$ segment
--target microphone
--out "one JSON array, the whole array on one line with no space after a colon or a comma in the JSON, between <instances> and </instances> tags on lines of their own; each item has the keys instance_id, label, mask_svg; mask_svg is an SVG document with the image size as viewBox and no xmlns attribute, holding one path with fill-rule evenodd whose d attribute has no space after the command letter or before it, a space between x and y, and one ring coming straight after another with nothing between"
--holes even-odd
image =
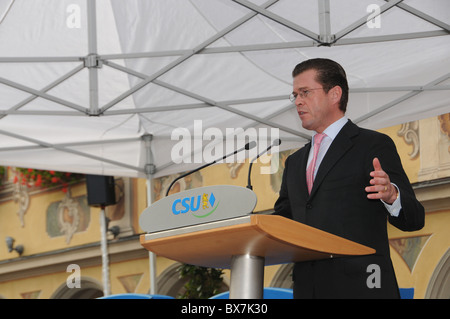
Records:
<instances>
[{"instance_id":1,"label":"microphone","mask_svg":"<svg viewBox=\"0 0 450 319\"><path fill-rule=\"evenodd\" d=\"M281 144L281 140L279 139L275 139L270 146L262 152L260 153L254 158L252 160L250 163L248 174L248 184L246 187L251 190L253 189L252 185L251 184L251 173L253 162L257 159L262 155L267 152L274 146L278 146Z\"/></svg>"},{"instance_id":2,"label":"microphone","mask_svg":"<svg viewBox=\"0 0 450 319\"><path fill-rule=\"evenodd\" d=\"M243 150L248 150L253 148L257 145L255 141L252 141L248 143L243 147L231 153L224 156L220 159L217 159L212 162L206 164L188 172L179 176L175 179L172 182L169 186L166 192L167 197L170 190L175 183L177 181L180 179L200 170L213 164L219 161L219 160L223 160L228 157L234 155L239 152Z\"/></svg>"}]
</instances>

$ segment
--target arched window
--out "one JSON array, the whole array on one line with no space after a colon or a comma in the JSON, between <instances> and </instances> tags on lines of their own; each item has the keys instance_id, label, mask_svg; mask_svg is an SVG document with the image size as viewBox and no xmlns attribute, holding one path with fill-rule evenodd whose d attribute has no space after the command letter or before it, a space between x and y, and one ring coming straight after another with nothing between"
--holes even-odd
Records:
<instances>
[{"instance_id":1,"label":"arched window","mask_svg":"<svg viewBox=\"0 0 450 319\"><path fill-rule=\"evenodd\" d=\"M103 287L101 283L94 279L87 277L81 277L80 288L69 288L66 283L63 284L52 294L51 299L94 299L103 296Z\"/></svg>"},{"instance_id":2,"label":"arched window","mask_svg":"<svg viewBox=\"0 0 450 319\"><path fill-rule=\"evenodd\" d=\"M432 275L424 298L439 299L450 299L450 249L448 249L439 262Z\"/></svg>"},{"instance_id":3,"label":"arched window","mask_svg":"<svg viewBox=\"0 0 450 319\"><path fill-rule=\"evenodd\" d=\"M291 264L285 264L281 266L280 267L277 271L272 280L270 284L271 287L283 288L292 289L293 287L292 273L294 264L290 263Z\"/></svg>"}]
</instances>

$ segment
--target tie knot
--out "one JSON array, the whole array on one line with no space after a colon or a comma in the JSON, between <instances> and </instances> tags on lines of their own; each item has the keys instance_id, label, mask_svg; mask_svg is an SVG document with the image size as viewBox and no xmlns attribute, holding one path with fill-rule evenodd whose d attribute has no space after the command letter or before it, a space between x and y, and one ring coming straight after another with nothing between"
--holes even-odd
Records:
<instances>
[{"instance_id":1,"label":"tie knot","mask_svg":"<svg viewBox=\"0 0 450 319\"><path fill-rule=\"evenodd\" d=\"M320 145L320 144L325 136L327 135L323 133L318 133L320 134L316 134L314 137L314 145Z\"/></svg>"}]
</instances>

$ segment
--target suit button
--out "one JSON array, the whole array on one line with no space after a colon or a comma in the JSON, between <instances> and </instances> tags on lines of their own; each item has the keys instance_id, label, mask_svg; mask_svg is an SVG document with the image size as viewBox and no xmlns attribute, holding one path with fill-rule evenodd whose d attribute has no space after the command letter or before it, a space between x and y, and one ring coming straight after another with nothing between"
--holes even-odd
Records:
<instances>
[{"instance_id":1,"label":"suit button","mask_svg":"<svg viewBox=\"0 0 450 319\"><path fill-rule=\"evenodd\" d=\"M312 209L312 204L308 203L306 205L307 210L308 209Z\"/></svg>"}]
</instances>

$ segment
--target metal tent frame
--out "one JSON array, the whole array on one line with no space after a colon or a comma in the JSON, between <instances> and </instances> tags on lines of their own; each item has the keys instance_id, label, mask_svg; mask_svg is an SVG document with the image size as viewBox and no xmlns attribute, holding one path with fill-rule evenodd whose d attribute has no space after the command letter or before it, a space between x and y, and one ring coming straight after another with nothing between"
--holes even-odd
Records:
<instances>
[{"instance_id":1,"label":"metal tent frame","mask_svg":"<svg viewBox=\"0 0 450 319\"><path fill-rule=\"evenodd\" d=\"M309 135L270 121L271 116L264 118L229 107L238 104L244 104L265 101L286 100L285 96L275 96L223 101L216 101L157 79L193 56L201 54L215 54L235 52L240 53L249 51L276 50L310 47L335 46L415 39L433 37L449 36L450 25L412 7L403 3L403 0L387 1L380 9L380 16L395 6L440 28L442 30L360 38L344 39L344 37L366 23L370 15L366 15L334 34L330 33L330 0L318 0L320 35L267 10L279 0L271 0L260 6L246 0L231 0L249 9L251 12L191 50L175 50L171 51L113 54L100 56L97 52L97 31L96 20L97 10L95 1L87 0L88 38L88 52L87 56L59 57L0 57L0 63L80 62L78 66L40 90L37 90L1 77L0 83L31 94L28 98L6 110L0 111L0 120L8 115L47 116L51 115L68 116L111 116L123 114L140 114L164 111L175 111L206 107L216 107L290 133L304 139L310 139ZM207 48L212 43L239 27L257 15L261 15L311 39L311 41L276 43ZM113 110L114 106L125 98L140 90L150 83L158 85L198 100L196 104L175 105L127 110ZM103 106L99 106L98 89L98 69L107 66L140 78L142 81ZM439 85L450 78L450 72L445 75L423 86L374 87L351 89L351 92L361 93L403 91L408 93L353 121L357 124L422 92L432 90L450 90L450 84ZM64 99L45 93L86 68L89 70L89 82L90 102L89 107L84 107ZM154 74L147 75L110 61L117 59L130 59L177 56L177 59ZM61 144L57 145L0 130L0 134L28 141L40 147L50 148L129 168L143 174L147 173L144 168L128 165L112 160L94 156L71 149L76 143ZM38 97L66 106L67 111L21 111L22 108ZM16 148L0 148L0 152L16 150L32 150L34 146ZM103 140L102 143L128 142L120 139L118 140ZM286 107L276 112L282 112L292 107L290 103L286 103ZM165 163L163 167L171 164ZM89 143L95 144L95 140Z\"/></svg>"}]
</instances>

